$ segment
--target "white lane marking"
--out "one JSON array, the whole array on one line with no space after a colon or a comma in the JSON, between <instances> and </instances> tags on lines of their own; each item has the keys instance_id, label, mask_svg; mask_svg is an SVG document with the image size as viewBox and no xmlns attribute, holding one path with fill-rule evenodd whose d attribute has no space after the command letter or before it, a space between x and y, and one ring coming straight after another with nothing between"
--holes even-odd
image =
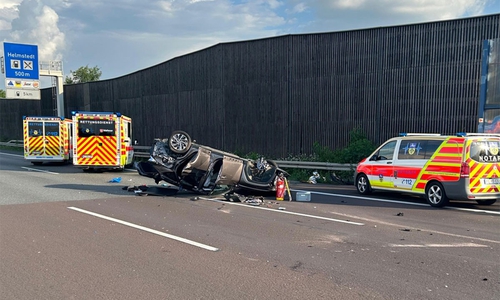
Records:
<instances>
[{"instance_id":1,"label":"white lane marking","mask_svg":"<svg viewBox=\"0 0 500 300\"><path fill-rule=\"evenodd\" d=\"M244 204L225 201L216 199L212 199L203 197L198 197L198 200L199 199L227 204L240 206L248 208L260 209L274 212L287 214L306 217L336 222L344 223L352 225L356 225L361 226L366 225L363 223L355 222L344 220L330 218L313 215L306 214L287 211L268 208L256 206L251 206Z\"/></svg>"},{"instance_id":2,"label":"white lane marking","mask_svg":"<svg viewBox=\"0 0 500 300\"><path fill-rule=\"evenodd\" d=\"M431 207L428 204L416 203L402 201L377 198L359 196L349 195L337 194L321 192L305 190L292 190L296 192L298 191L301 192L309 192L312 194L326 195L329 196L349 198L364 200L369 201L383 202L400 204L418 206L427 207ZM462 211L474 212L490 214L500 215L500 211L493 211L477 209L462 208L446 206L440 209L446 209Z\"/></svg>"},{"instance_id":3,"label":"white lane marking","mask_svg":"<svg viewBox=\"0 0 500 300\"><path fill-rule=\"evenodd\" d=\"M398 224L385 221L372 219L368 218L341 213L330 211L331 215L332 214L340 215L345 217L354 218L368 222L389 226L401 228L405 228L417 231L443 235L467 239L468 240L477 240L479 241L500 244L500 240L494 240L483 238L471 236L462 235L439 231L420 228L412 227L405 225Z\"/></svg>"},{"instance_id":4,"label":"white lane marking","mask_svg":"<svg viewBox=\"0 0 500 300\"><path fill-rule=\"evenodd\" d=\"M484 245L472 243L456 243L454 244L403 244L389 244L390 247L409 248L452 248L471 247L489 247L486 245Z\"/></svg>"},{"instance_id":5,"label":"white lane marking","mask_svg":"<svg viewBox=\"0 0 500 300\"><path fill-rule=\"evenodd\" d=\"M49 171L38 169L26 167L20 167L29 171L33 171L46 173L51 174L58 175L59 173Z\"/></svg>"},{"instance_id":6,"label":"white lane marking","mask_svg":"<svg viewBox=\"0 0 500 300\"><path fill-rule=\"evenodd\" d=\"M8 156L20 157L24 157L23 155L15 154L0 152L0 154Z\"/></svg>"},{"instance_id":7,"label":"white lane marking","mask_svg":"<svg viewBox=\"0 0 500 300\"><path fill-rule=\"evenodd\" d=\"M480 213L493 214L500 215L500 211L492 211L477 209L462 208L458 207L449 207L447 206L443 208L446 209L462 211L475 212Z\"/></svg>"},{"instance_id":8,"label":"white lane marking","mask_svg":"<svg viewBox=\"0 0 500 300\"><path fill-rule=\"evenodd\" d=\"M103 219L117 223L134 228L148 232L181 242L211 251L218 251L219 249L211 246L200 243L187 239L173 235L149 228L121 220L103 215L82 209L75 207L67 207L69 209L90 215Z\"/></svg>"}]
</instances>

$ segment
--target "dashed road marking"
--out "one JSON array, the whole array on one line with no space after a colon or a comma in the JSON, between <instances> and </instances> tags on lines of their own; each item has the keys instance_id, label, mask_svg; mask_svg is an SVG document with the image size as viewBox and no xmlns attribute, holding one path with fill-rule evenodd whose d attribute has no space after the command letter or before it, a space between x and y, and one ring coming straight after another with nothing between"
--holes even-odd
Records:
<instances>
[{"instance_id":1,"label":"dashed road marking","mask_svg":"<svg viewBox=\"0 0 500 300\"><path fill-rule=\"evenodd\" d=\"M486 245L484 245L472 243L456 243L452 244L389 244L390 247L405 248L453 248L472 247L489 247Z\"/></svg>"},{"instance_id":2,"label":"dashed road marking","mask_svg":"<svg viewBox=\"0 0 500 300\"><path fill-rule=\"evenodd\" d=\"M385 199L368 197L358 196L351 195L337 194L322 192L313 191L299 190L292 190L296 192L298 191L301 192L309 192L312 194L324 195L329 196L348 198L370 201L392 203L417 206L428 207L430 208L430 205L421 203L415 203L403 201ZM440 209L445 209L463 211L490 214L500 215L500 211L495 211L476 209L462 208L456 207L446 206Z\"/></svg>"},{"instance_id":3,"label":"dashed road marking","mask_svg":"<svg viewBox=\"0 0 500 300\"><path fill-rule=\"evenodd\" d=\"M217 251L220 249L208 245L197 242L184 238L156 230L132 223L114 218L103 215L89 211L75 207L69 207L67 208L76 211L96 217L117 223L137 229L151 233L171 239L210 251Z\"/></svg>"},{"instance_id":4,"label":"dashed road marking","mask_svg":"<svg viewBox=\"0 0 500 300\"><path fill-rule=\"evenodd\" d=\"M265 210L274 212L279 213L287 214L311 218L325 220L334 222L338 222L352 225L356 225L361 226L366 225L363 223L355 222L344 220L325 217L314 215L300 213L287 211L283 210L279 210L271 208L262 207L256 206L250 206L246 204L237 203L214 199L202 197L198 197L199 199L227 204L240 206L248 208L251 208Z\"/></svg>"},{"instance_id":5,"label":"dashed road marking","mask_svg":"<svg viewBox=\"0 0 500 300\"><path fill-rule=\"evenodd\" d=\"M54 172L38 169L26 167L20 167L29 171L33 171L45 173L56 175L61 174L59 173Z\"/></svg>"}]
</instances>

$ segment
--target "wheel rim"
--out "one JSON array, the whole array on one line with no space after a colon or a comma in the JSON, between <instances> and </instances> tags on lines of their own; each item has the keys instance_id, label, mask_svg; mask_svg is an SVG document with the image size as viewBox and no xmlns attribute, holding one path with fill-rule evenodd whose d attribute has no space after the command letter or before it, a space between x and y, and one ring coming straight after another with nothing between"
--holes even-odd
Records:
<instances>
[{"instance_id":1,"label":"wheel rim","mask_svg":"<svg viewBox=\"0 0 500 300\"><path fill-rule=\"evenodd\" d=\"M363 176L361 176L358 180L358 188L359 192L364 193L366 191L367 187L367 181L365 177Z\"/></svg>"},{"instance_id":2,"label":"wheel rim","mask_svg":"<svg viewBox=\"0 0 500 300\"><path fill-rule=\"evenodd\" d=\"M428 199L430 203L434 204L438 204L441 202L442 198L442 191L440 187L436 185L433 185L429 187L428 194Z\"/></svg>"},{"instance_id":3,"label":"wheel rim","mask_svg":"<svg viewBox=\"0 0 500 300\"><path fill-rule=\"evenodd\" d=\"M170 143L173 149L175 149L179 151L185 150L187 148L188 142L188 137L183 134L174 134L171 138Z\"/></svg>"}]
</instances>

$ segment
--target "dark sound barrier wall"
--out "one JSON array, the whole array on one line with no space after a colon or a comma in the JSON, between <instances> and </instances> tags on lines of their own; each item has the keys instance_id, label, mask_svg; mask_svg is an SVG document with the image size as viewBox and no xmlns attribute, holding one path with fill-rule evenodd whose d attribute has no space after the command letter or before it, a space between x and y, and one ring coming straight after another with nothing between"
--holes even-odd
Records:
<instances>
[{"instance_id":1,"label":"dark sound barrier wall","mask_svg":"<svg viewBox=\"0 0 500 300\"><path fill-rule=\"evenodd\" d=\"M483 40L500 37L500 14L437 22L337 32L291 35L221 44L176 58L146 69L114 79L64 86L66 118L74 110L119 112L133 118L133 136L142 145L149 145L154 138L166 137L174 130L185 130L199 143L241 154L255 152L275 159L298 154L311 154L314 142L336 149L346 146L349 141L349 132L358 127L376 144L402 132L419 132L451 134L458 132L475 132L477 128L478 103ZM21 115L33 112L33 102L23 101L18 104L10 104L13 100L4 100L0 102L1 136L21 132L3 119L8 115L11 121L15 118L19 127ZM53 100L50 92L43 92L40 113L54 113Z\"/></svg>"}]
</instances>

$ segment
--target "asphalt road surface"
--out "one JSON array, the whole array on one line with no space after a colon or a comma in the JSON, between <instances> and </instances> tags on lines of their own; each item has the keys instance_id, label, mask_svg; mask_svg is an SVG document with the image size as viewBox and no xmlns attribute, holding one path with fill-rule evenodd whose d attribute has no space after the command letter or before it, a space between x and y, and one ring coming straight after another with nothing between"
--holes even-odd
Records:
<instances>
[{"instance_id":1,"label":"asphalt road surface","mask_svg":"<svg viewBox=\"0 0 500 300\"><path fill-rule=\"evenodd\" d=\"M482 207L472 202L453 202L445 209L431 208L422 198L384 193L375 193L369 197L360 197L352 186L318 185L291 183L292 191L311 191L311 201L278 201L267 195L262 205L226 201L217 196L204 196L183 192L170 197L156 196L140 196L122 188L144 184L155 185L152 180L138 175L135 171L87 173L71 165L51 165L33 166L17 154L1 152L0 160L0 299L432 299L500 299L500 203ZM121 182L109 182L120 176Z\"/></svg>"}]
</instances>

